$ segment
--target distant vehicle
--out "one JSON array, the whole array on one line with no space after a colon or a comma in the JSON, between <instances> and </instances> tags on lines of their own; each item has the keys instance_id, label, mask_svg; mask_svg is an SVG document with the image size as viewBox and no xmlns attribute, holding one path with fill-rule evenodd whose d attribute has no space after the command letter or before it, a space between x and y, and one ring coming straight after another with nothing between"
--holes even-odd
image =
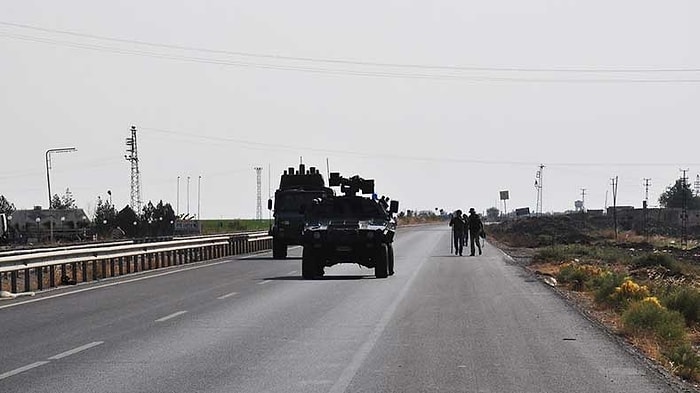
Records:
<instances>
[{"instance_id":1,"label":"distant vehicle","mask_svg":"<svg viewBox=\"0 0 700 393\"><path fill-rule=\"evenodd\" d=\"M342 263L356 263L369 268L374 268L376 278L385 278L394 273L394 264L393 241L397 223L392 215L398 211L398 201L387 203L386 199L377 200L356 195L357 193L374 194L374 181L362 179L358 175L348 179L340 177L339 173L330 173L329 186L340 186L344 195L332 196L316 199L306 212L303 238L302 278L310 279L324 275L324 267Z\"/></svg>"},{"instance_id":2,"label":"distant vehicle","mask_svg":"<svg viewBox=\"0 0 700 393\"><path fill-rule=\"evenodd\" d=\"M284 259L287 255L287 249L289 245L300 245L302 232L304 225L304 210L311 204L314 199L327 197L334 195L334 191L325 185L325 181L319 171L314 167L305 168L304 164L300 164L297 172L292 166L282 173L279 187L274 196L274 205L272 199L268 200L268 209L273 211L273 222L268 233L273 237L273 259Z\"/></svg>"}]
</instances>

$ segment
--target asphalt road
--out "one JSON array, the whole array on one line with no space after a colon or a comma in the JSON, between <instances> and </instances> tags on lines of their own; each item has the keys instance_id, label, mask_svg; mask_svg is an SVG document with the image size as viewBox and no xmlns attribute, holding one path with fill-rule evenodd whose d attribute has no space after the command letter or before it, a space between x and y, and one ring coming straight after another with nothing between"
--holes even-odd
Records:
<instances>
[{"instance_id":1,"label":"asphalt road","mask_svg":"<svg viewBox=\"0 0 700 393\"><path fill-rule=\"evenodd\" d=\"M667 383L567 305L546 286L525 274L519 267L510 265L500 251L487 244L482 257L450 256L448 227L416 227L401 229L395 242L396 275L387 279L375 279L371 270L345 264L328 269L324 280L301 280L300 248L290 249L292 258L278 262L265 253L242 259L230 258L46 292L34 298L0 302L0 392L530 392L648 392L673 391Z\"/></svg>"}]
</instances>

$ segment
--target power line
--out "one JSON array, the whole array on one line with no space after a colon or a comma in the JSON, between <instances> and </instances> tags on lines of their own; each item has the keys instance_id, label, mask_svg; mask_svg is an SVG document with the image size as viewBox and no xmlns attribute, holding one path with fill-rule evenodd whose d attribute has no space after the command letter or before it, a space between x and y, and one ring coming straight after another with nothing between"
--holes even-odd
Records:
<instances>
[{"instance_id":1,"label":"power line","mask_svg":"<svg viewBox=\"0 0 700 393\"><path fill-rule=\"evenodd\" d=\"M372 152L323 148L297 145L259 142L235 138L203 135L199 134L152 127L141 127L141 132L150 132L187 137L207 141L215 142L220 146L222 142L239 144L247 146L252 149L258 149L262 150L277 149L297 152L301 150L322 153L330 153L368 158L372 158L411 161L446 163L457 163L487 165L497 165L526 166L539 165L539 162L519 161L491 160L460 158L400 155L390 154L384 152L370 153ZM587 162L583 163L565 162L555 162L547 165L551 167L603 167L607 168L612 166L621 167L677 167L680 163L659 163L647 162L627 163L605 162ZM700 166L700 162L696 164L690 164Z\"/></svg>"},{"instance_id":2,"label":"power line","mask_svg":"<svg viewBox=\"0 0 700 393\"><path fill-rule=\"evenodd\" d=\"M201 47L162 43L131 39L126 39L86 33L82 33L68 30L53 29L44 27L4 21L0 21L0 25L49 33L59 34L92 39L161 48L182 50L247 57L277 60L299 61L315 63L340 64L385 67L444 70L457 71L485 71L508 72L531 72L535 73L544 72L569 73L624 73L681 72L700 72L700 68L548 68L465 66L441 65L384 62L357 60L295 56L205 48Z\"/></svg>"},{"instance_id":3,"label":"power line","mask_svg":"<svg viewBox=\"0 0 700 393\"><path fill-rule=\"evenodd\" d=\"M456 81L487 82L560 83L687 83L700 83L700 79L663 78L659 79L627 78L546 78L491 76L448 73L443 74L387 71L387 70L326 68L303 65L259 63L172 54L76 42L11 33L0 33L1 37L95 51L147 57L161 59L227 66L289 71L340 76L349 76ZM595 69L587 70L583 69L509 68L430 66L411 64L378 63L355 61L288 57L271 55L257 55L270 60L297 60L312 63L338 63L348 65L420 69L430 69L438 71L464 72L468 71L507 72L553 72L604 73L685 72L700 72L700 69L621 69L611 70ZM209 50L171 45L150 43L132 40L125 40L106 37L100 39L143 45L155 46L181 50L204 51L231 55L235 52ZM85 36L95 39L100 36L93 37ZM236 54L242 56L243 52Z\"/></svg>"}]
</instances>

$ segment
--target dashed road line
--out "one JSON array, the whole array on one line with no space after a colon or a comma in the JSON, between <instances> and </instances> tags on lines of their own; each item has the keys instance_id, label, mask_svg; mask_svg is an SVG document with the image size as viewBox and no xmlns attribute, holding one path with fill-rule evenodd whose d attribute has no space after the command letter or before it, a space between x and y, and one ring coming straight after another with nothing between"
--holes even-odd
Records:
<instances>
[{"instance_id":1,"label":"dashed road line","mask_svg":"<svg viewBox=\"0 0 700 393\"><path fill-rule=\"evenodd\" d=\"M270 280L265 280L260 282L259 281L258 285L263 285L268 283L272 281Z\"/></svg>"},{"instance_id":2,"label":"dashed road line","mask_svg":"<svg viewBox=\"0 0 700 393\"><path fill-rule=\"evenodd\" d=\"M64 352L53 356L48 358L50 360L58 360L72 355L83 351L102 344L105 343L102 341L96 341Z\"/></svg>"},{"instance_id":3,"label":"dashed road line","mask_svg":"<svg viewBox=\"0 0 700 393\"><path fill-rule=\"evenodd\" d=\"M223 300L230 297L234 296L238 294L237 292L232 292L218 297L217 299L222 300Z\"/></svg>"},{"instance_id":4,"label":"dashed road line","mask_svg":"<svg viewBox=\"0 0 700 393\"><path fill-rule=\"evenodd\" d=\"M155 320L155 322L163 322L187 313L187 311L179 311L169 315Z\"/></svg>"},{"instance_id":5,"label":"dashed road line","mask_svg":"<svg viewBox=\"0 0 700 393\"><path fill-rule=\"evenodd\" d=\"M21 373L46 364L50 362L48 361L39 361L16 369L2 374L0 374L0 380L2 380Z\"/></svg>"},{"instance_id":6,"label":"dashed road line","mask_svg":"<svg viewBox=\"0 0 700 393\"><path fill-rule=\"evenodd\" d=\"M286 274L289 275L293 275L297 274L297 271L295 270L293 271L292 271Z\"/></svg>"}]
</instances>

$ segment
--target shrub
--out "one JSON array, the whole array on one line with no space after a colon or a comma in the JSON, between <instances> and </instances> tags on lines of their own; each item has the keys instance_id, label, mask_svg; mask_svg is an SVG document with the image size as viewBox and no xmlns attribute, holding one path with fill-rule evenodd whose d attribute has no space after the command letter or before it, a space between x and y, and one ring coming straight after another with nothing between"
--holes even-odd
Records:
<instances>
[{"instance_id":1,"label":"shrub","mask_svg":"<svg viewBox=\"0 0 700 393\"><path fill-rule=\"evenodd\" d=\"M663 302L669 309L679 311L684 316L685 320L688 325L698 322L700 318L700 291L691 287L679 287L681 286L673 288L662 297Z\"/></svg>"},{"instance_id":2,"label":"shrub","mask_svg":"<svg viewBox=\"0 0 700 393\"><path fill-rule=\"evenodd\" d=\"M696 380L696 378L700 369L700 358L691 345L687 343L684 343L673 347L665 353L666 357L672 362L674 373L684 378L691 380Z\"/></svg>"},{"instance_id":3,"label":"shrub","mask_svg":"<svg viewBox=\"0 0 700 393\"><path fill-rule=\"evenodd\" d=\"M638 257L633 260L633 265L636 267L653 267L660 266L664 267L669 270L670 273L675 274L679 274L681 270L679 263L674 258L667 254L657 253L651 253L643 256Z\"/></svg>"},{"instance_id":4,"label":"shrub","mask_svg":"<svg viewBox=\"0 0 700 393\"><path fill-rule=\"evenodd\" d=\"M647 287L636 283L628 278L621 285L615 289L614 295L619 297L621 301L627 300L632 301L637 300L641 300L645 298L649 297L649 291Z\"/></svg>"},{"instance_id":5,"label":"shrub","mask_svg":"<svg viewBox=\"0 0 700 393\"><path fill-rule=\"evenodd\" d=\"M573 290L582 290L586 288L594 277L601 275L604 272L598 267L586 264L582 265L576 265L572 263L568 263L563 265L557 276L557 278L560 282L573 284Z\"/></svg>"},{"instance_id":6,"label":"shrub","mask_svg":"<svg viewBox=\"0 0 700 393\"><path fill-rule=\"evenodd\" d=\"M685 337L685 325L683 317L679 312L668 310L659 305L658 301L654 301L650 298L632 303L626 311L621 316L624 332L631 334L636 334L646 332L654 333L659 338L670 343L677 343L682 341Z\"/></svg>"},{"instance_id":7,"label":"shrub","mask_svg":"<svg viewBox=\"0 0 700 393\"><path fill-rule=\"evenodd\" d=\"M618 306L619 305L612 296L615 292L616 288L620 287L624 281L626 277L620 274L612 272L607 272L596 277L592 280L592 285L595 289L594 290L595 301L600 304L606 304L614 306Z\"/></svg>"}]
</instances>

